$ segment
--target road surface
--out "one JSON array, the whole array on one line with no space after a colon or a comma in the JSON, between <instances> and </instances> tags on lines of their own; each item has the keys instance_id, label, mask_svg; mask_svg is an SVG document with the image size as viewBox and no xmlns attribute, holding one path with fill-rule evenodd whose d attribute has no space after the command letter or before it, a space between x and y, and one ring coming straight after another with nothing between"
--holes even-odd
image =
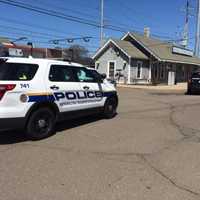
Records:
<instances>
[{"instance_id":1,"label":"road surface","mask_svg":"<svg viewBox=\"0 0 200 200\"><path fill-rule=\"evenodd\" d=\"M75 120L58 124L57 129L57 134L45 140L34 142L25 140L22 134L18 132L0 133L0 199L5 200L123 200L200 200L200 102L200 96L188 96L181 92L173 92L119 88L120 101L118 114L114 119L106 120L95 117L85 118L81 120Z\"/></svg>"}]
</instances>

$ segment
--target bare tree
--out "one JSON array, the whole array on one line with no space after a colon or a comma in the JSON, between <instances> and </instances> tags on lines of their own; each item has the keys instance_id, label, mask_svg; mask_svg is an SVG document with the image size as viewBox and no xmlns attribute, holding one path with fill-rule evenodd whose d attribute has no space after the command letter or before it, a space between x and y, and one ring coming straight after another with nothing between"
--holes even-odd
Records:
<instances>
[{"instance_id":1,"label":"bare tree","mask_svg":"<svg viewBox=\"0 0 200 200\"><path fill-rule=\"evenodd\" d=\"M67 49L64 50L64 57L70 58L70 56L73 61L77 61L84 58L87 58L88 56L89 51L83 46L79 45L73 45L71 46Z\"/></svg>"}]
</instances>

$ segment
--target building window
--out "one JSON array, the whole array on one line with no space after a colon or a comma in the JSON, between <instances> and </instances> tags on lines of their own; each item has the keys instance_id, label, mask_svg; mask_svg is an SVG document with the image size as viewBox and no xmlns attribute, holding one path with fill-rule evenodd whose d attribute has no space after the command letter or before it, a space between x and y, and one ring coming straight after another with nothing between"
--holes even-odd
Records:
<instances>
[{"instance_id":1,"label":"building window","mask_svg":"<svg viewBox=\"0 0 200 200\"><path fill-rule=\"evenodd\" d=\"M125 61L123 65L123 70L125 70L127 65L127 63Z\"/></svg>"},{"instance_id":2,"label":"building window","mask_svg":"<svg viewBox=\"0 0 200 200\"><path fill-rule=\"evenodd\" d=\"M95 64L95 69L98 70L100 65L99 61L98 63L97 61Z\"/></svg>"},{"instance_id":3,"label":"building window","mask_svg":"<svg viewBox=\"0 0 200 200\"><path fill-rule=\"evenodd\" d=\"M137 78L141 79L142 77L142 67L143 63L138 61L137 64Z\"/></svg>"},{"instance_id":4,"label":"building window","mask_svg":"<svg viewBox=\"0 0 200 200\"><path fill-rule=\"evenodd\" d=\"M108 70L108 76L109 78L113 78L114 80L115 72L115 62L109 62L108 65L109 69Z\"/></svg>"}]
</instances>

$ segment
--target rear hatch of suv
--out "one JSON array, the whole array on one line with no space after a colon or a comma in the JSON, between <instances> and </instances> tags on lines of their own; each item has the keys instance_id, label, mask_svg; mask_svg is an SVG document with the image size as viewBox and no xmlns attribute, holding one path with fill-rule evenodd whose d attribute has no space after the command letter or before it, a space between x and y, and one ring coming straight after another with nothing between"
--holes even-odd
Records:
<instances>
[{"instance_id":1,"label":"rear hatch of suv","mask_svg":"<svg viewBox=\"0 0 200 200\"><path fill-rule=\"evenodd\" d=\"M32 80L36 73L39 65L22 63L17 63L7 62L7 59L0 59L0 103L2 103L2 101L7 100L4 98L9 97L9 94L13 94L11 96L13 101L16 101L17 100L12 98L16 98L16 94L21 92L26 89L28 89L28 81ZM7 101L11 102L11 100L12 99L8 98Z\"/></svg>"}]
</instances>

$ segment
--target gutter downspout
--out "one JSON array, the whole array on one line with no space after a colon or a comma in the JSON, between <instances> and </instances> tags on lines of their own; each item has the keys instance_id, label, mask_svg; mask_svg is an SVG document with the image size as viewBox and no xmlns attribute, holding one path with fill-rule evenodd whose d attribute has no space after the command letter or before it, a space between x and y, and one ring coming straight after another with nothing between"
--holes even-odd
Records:
<instances>
[{"instance_id":1,"label":"gutter downspout","mask_svg":"<svg viewBox=\"0 0 200 200\"><path fill-rule=\"evenodd\" d=\"M152 57L151 55L149 62L149 81L148 79L149 83L153 84L152 83Z\"/></svg>"},{"instance_id":2,"label":"gutter downspout","mask_svg":"<svg viewBox=\"0 0 200 200\"><path fill-rule=\"evenodd\" d=\"M129 57L129 61L128 70L128 84L131 84L131 57Z\"/></svg>"}]
</instances>

